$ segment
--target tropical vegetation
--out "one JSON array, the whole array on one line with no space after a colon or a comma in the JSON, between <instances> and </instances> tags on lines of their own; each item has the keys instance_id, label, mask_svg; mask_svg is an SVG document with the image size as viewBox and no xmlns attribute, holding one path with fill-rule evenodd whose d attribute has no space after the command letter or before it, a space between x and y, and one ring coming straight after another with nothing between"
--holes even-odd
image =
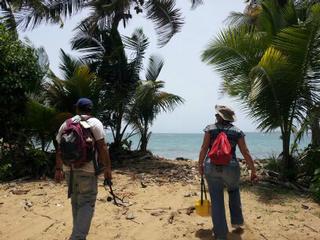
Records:
<instances>
[{"instance_id":1,"label":"tropical vegetation","mask_svg":"<svg viewBox=\"0 0 320 240\"><path fill-rule=\"evenodd\" d=\"M282 163L281 168L282 176L292 180L297 179L298 167L304 163L303 169L311 176L315 169L320 167L320 162L314 157L320 142L319 113L320 87L319 89L320 59L319 45L320 41L320 4L312 1L282 1L273 0L269 1L251 1L244 13L232 13L228 20L228 27L220 32L218 36L208 45L202 55L203 60L214 67L221 74L223 81L222 90L231 96L240 100L250 116L256 120L259 129L267 131L281 130L282 153L279 157ZM295 156L297 143L304 134L308 134L311 130L312 140L309 149L299 156ZM307 159L310 161L300 162Z\"/></svg>"},{"instance_id":2,"label":"tropical vegetation","mask_svg":"<svg viewBox=\"0 0 320 240\"><path fill-rule=\"evenodd\" d=\"M110 148L114 160L123 150L131 135L140 134L140 151L147 151L148 141L151 135L150 128L159 113L170 111L184 102L182 98L174 94L163 91L164 83L159 77L165 62L158 56L150 56L148 66L144 68L145 53L150 41L141 29L136 29L131 36L123 36L119 31L119 24L127 26L132 18L141 13L155 24L159 47L164 47L180 30L184 23L181 10L176 7L175 0L126 0L106 1L98 0L72 1L68 0L48 1L5 0L0 2L1 15L0 20L0 73L1 79L0 90L1 108L0 132L1 148L0 178L5 179L28 175L40 175L48 173L53 164L53 157L49 150L56 146L55 133L60 124L67 118L74 114L74 104L79 97L90 97L94 103L94 112L112 132L113 138ZM202 55L203 61L215 67L223 79L222 91L239 100L252 118L256 120L259 129L266 132L280 129L282 142L281 164L280 169L283 177L290 180L298 180L299 170L309 177L310 189L319 197L319 187L320 149L320 90L319 86L320 66L320 1L286 0L251 0L243 13L233 12L227 20L228 26L218 34L214 40L208 44ZM18 40L18 31L33 28L42 23L51 23L63 25L68 18L84 9L88 14L79 24L71 41L71 47L82 54L81 58L76 58L61 50L60 74L53 73L49 68L48 58L43 48L37 48L28 41ZM297 144L302 137L311 131L311 143L304 151L297 154ZM192 8L202 4L202 0L190 0ZM140 77L145 71L145 78Z\"/></svg>"},{"instance_id":3,"label":"tropical vegetation","mask_svg":"<svg viewBox=\"0 0 320 240\"><path fill-rule=\"evenodd\" d=\"M175 1L119 1L107 3L96 1L90 1L82 2L77 5L73 2L64 1L58 2L47 2L7 1L0 4L2 10L1 25L2 54L7 56L9 62L3 61L1 76L8 80L3 82L1 92L6 92L2 96L5 101L10 101L12 108L3 107L2 111L8 119L2 118L1 147L2 160L0 165L1 177L7 179L27 175L38 176L44 173L50 173L53 164L51 151L56 146L55 133L63 121L75 113L74 104L79 97L88 97L92 99L95 107L93 111L113 133L113 140L110 147L113 160L117 160L117 155L122 151L129 137L135 134L140 134L141 150L146 152L150 134L149 129L153 121L160 112L173 110L176 105L183 102L179 96L161 91L165 83L157 80L160 71L150 79L155 85L152 92L147 93L153 104L144 106L141 91L151 84L145 84L146 80L141 80L140 75L143 70L143 62L149 42L142 29L138 29L130 36L121 36L118 30L118 26L121 21L126 25L131 17L130 12L131 8L135 9L137 13L141 13L142 9L147 12L147 17L156 23L159 36L159 45L163 46L179 31L183 22L179 10L174 8ZM44 21L62 23L64 17L81 9L91 7L100 11L95 11L78 25L71 43L73 49L82 52L82 58L75 58L61 50L61 58L60 71L58 75L49 70L48 58L42 48L36 48L28 41L22 42L18 40L17 27L25 28L34 27ZM22 163L28 166L28 171L14 171L25 167L16 167L10 162L17 157L30 160ZM17 149L23 149L24 157L19 156L11 151L12 146ZM9 40L18 45L18 49L9 53L13 47L5 42ZM24 145L19 145L11 140L21 138ZM152 66L150 65L149 71L156 71ZM10 68L21 70L16 73ZM144 116L142 126L140 119ZM20 98L12 97L18 94ZM20 135L16 137L13 132ZM27 52L23 57L23 51ZM19 74L21 79L17 78Z\"/></svg>"},{"instance_id":4,"label":"tropical vegetation","mask_svg":"<svg viewBox=\"0 0 320 240\"><path fill-rule=\"evenodd\" d=\"M131 109L130 110L130 121L134 127L138 130L141 137L140 140L140 151L146 151L148 142L151 135L149 128L152 124L158 114L162 111L171 111L179 104L183 103L184 101L182 98L174 94L168 93L160 90L164 87L164 82L160 80L157 80L165 62L158 56L151 56L149 60L149 65L146 71L146 80L140 81L136 89Z\"/></svg>"},{"instance_id":5,"label":"tropical vegetation","mask_svg":"<svg viewBox=\"0 0 320 240\"><path fill-rule=\"evenodd\" d=\"M1 81L0 88L0 100L1 104L0 111L1 116L0 123L0 130L1 168L5 170L1 175L7 176L12 173L11 169L23 169L30 163L29 146L32 133L26 128L27 116L29 113L29 108L28 99L31 99L32 95L38 93L42 80L45 75L44 70L38 62L39 58L37 51L27 44L17 40L15 34L8 30L0 23L0 57L1 55L0 70Z\"/></svg>"}]
</instances>

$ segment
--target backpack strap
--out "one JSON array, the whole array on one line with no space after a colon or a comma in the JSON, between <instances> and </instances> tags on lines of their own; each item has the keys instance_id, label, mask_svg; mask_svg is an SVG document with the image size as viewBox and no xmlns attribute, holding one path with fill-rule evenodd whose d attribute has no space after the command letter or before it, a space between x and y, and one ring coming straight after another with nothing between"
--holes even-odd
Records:
<instances>
[{"instance_id":1,"label":"backpack strap","mask_svg":"<svg viewBox=\"0 0 320 240\"><path fill-rule=\"evenodd\" d=\"M66 120L66 127L70 127L70 126L73 122L72 118L70 118Z\"/></svg>"},{"instance_id":2,"label":"backpack strap","mask_svg":"<svg viewBox=\"0 0 320 240\"><path fill-rule=\"evenodd\" d=\"M86 116L82 115L79 115L81 120L82 121L86 121L91 118L93 117L90 115L84 115Z\"/></svg>"}]
</instances>

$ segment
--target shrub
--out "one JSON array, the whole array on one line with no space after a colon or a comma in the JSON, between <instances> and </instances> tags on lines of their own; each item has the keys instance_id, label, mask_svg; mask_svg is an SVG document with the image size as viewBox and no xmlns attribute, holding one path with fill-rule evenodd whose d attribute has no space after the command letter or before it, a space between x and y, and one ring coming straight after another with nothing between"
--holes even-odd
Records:
<instances>
[{"instance_id":1,"label":"shrub","mask_svg":"<svg viewBox=\"0 0 320 240\"><path fill-rule=\"evenodd\" d=\"M34 178L38 178L44 175L48 176L52 176L55 162L55 153L50 153L44 152L39 149L31 148L27 148L24 150L17 148L6 150L2 151L2 158L0 164L0 181L6 181L11 180L27 176Z\"/></svg>"},{"instance_id":2,"label":"shrub","mask_svg":"<svg viewBox=\"0 0 320 240\"><path fill-rule=\"evenodd\" d=\"M312 178L312 182L310 188L310 189L312 192L315 199L320 202L320 168L319 168L315 170L313 180Z\"/></svg>"},{"instance_id":3,"label":"shrub","mask_svg":"<svg viewBox=\"0 0 320 240\"><path fill-rule=\"evenodd\" d=\"M268 160L266 165L265 166L266 169L280 173L281 171L281 161L275 157L273 156L266 160Z\"/></svg>"},{"instance_id":4,"label":"shrub","mask_svg":"<svg viewBox=\"0 0 320 240\"><path fill-rule=\"evenodd\" d=\"M308 147L304 149L304 150L300 155L300 156L299 160L302 168L300 169L303 171L309 176L313 176L314 174L315 169L319 169L320 167L320 160L319 162L320 156L320 147L316 148L315 148L310 145Z\"/></svg>"},{"instance_id":5,"label":"shrub","mask_svg":"<svg viewBox=\"0 0 320 240\"><path fill-rule=\"evenodd\" d=\"M16 39L14 35L0 24L0 55L1 59L0 64L0 74L1 78L0 91L0 100L1 104L0 109L0 139L2 138L4 142L10 143L10 145L15 144L15 139L20 138L20 133L23 128L25 110L28 94L36 89L44 75L38 63L37 57L33 49L25 45L20 41Z\"/></svg>"}]
</instances>

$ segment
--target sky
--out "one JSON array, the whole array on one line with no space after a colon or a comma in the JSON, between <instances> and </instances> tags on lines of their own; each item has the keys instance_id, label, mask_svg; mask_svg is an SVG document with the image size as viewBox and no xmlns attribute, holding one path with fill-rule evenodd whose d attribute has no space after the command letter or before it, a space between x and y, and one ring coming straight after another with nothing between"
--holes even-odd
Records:
<instances>
[{"instance_id":1,"label":"sky","mask_svg":"<svg viewBox=\"0 0 320 240\"><path fill-rule=\"evenodd\" d=\"M207 65L201 61L201 54L207 45L226 25L225 20L232 10L241 12L245 9L245 4L243 0L234 0L216 1L210 0L204 1L205 3L194 10L190 9L191 4L185 0L177 0L177 5L182 11L184 17L185 23L180 33L176 34L167 45L161 48L157 47L157 36L154 30L154 26L151 21L146 20L142 15L134 15L128 26L125 29L121 26L119 30L124 35L131 35L135 28L142 27L144 32L149 38L150 44L146 54L146 64L150 55L155 54L163 57L165 64L158 79L165 81L165 91L179 95L185 99L185 103L177 107L173 112L167 113L161 113L154 122L151 131L158 133L201 133L205 126L214 121L214 105L219 104L228 105L234 110L237 116L237 120L235 124L244 131L249 132L257 131L253 120L248 117L243 109L241 104L234 99L222 94L220 90L221 82L221 78L215 71L212 66ZM27 37L38 47L42 46L46 49L50 62L50 67L55 73L59 75L59 54L60 48L76 56L80 54L70 49L70 40L73 35L73 30L79 21L86 16L88 12L83 11L65 22L63 29L56 25L43 25L38 27L31 31L21 33L20 37ZM144 73L140 76L143 80Z\"/></svg>"}]
</instances>

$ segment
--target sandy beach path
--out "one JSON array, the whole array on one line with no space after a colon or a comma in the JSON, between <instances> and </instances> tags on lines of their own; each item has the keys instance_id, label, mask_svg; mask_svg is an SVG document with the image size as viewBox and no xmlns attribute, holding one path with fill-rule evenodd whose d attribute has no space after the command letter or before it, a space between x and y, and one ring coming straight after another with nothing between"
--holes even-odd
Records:
<instances>
[{"instance_id":1,"label":"sandy beach path","mask_svg":"<svg viewBox=\"0 0 320 240\"><path fill-rule=\"evenodd\" d=\"M92 224L88 240L112 239L127 240L156 240L189 239L207 240L211 239L211 219L197 216L190 208L199 197L199 180L196 175L192 162L169 162L171 167L168 171L167 165L158 167L154 165L145 167L141 165L130 166L116 170L114 174L114 191L127 202L128 207L118 207L105 199L110 195L102 186L102 181L99 182L99 191L95 214ZM17 240L62 240L67 239L71 231L71 208L70 203L66 196L66 184L56 184L52 181L33 181L29 182L6 183L0 185L0 239ZM245 183L242 187L242 200L246 224L243 233L231 232L228 237L232 240L288 240L320 240L320 207L310 199L292 192L267 188L261 185L251 186ZM158 169L155 174L154 169Z\"/></svg>"}]
</instances>

